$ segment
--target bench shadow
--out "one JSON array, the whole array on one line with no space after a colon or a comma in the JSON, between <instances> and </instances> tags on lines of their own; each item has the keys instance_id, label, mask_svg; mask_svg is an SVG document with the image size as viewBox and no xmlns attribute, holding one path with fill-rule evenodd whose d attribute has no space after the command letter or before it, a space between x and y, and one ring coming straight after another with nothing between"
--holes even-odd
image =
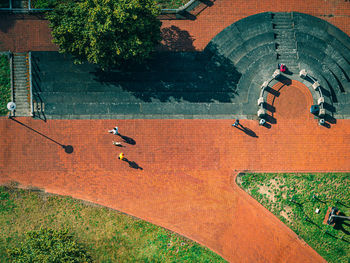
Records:
<instances>
[{"instance_id":1,"label":"bench shadow","mask_svg":"<svg viewBox=\"0 0 350 263\"><path fill-rule=\"evenodd\" d=\"M273 105L269 104L266 102L263 103L263 108L267 109L266 110L271 112L272 113L273 113L277 110L276 109Z\"/></svg>"},{"instance_id":2,"label":"bench shadow","mask_svg":"<svg viewBox=\"0 0 350 263\"><path fill-rule=\"evenodd\" d=\"M266 91L271 94L275 97L279 97L280 96L280 92L276 90L275 90L268 86L268 87L265 88L265 92Z\"/></svg>"},{"instance_id":3,"label":"bench shadow","mask_svg":"<svg viewBox=\"0 0 350 263\"><path fill-rule=\"evenodd\" d=\"M334 229L342 231L344 234L349 235L350 235L350 231L344 228L344 226L345 226L350 229L350 223L350 219L340 218L336 218L335 222ZM340 212L339 215L340 216L347 216L344 213ZM349 222L347 222L348 220Z\"/></svg>"}]
</instances>

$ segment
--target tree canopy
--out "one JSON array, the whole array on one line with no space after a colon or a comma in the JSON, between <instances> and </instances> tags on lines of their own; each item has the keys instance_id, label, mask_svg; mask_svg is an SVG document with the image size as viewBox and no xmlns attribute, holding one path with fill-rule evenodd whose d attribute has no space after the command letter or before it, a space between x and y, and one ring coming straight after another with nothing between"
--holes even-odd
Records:
<instances>
[{"instance_id":1,"label":"tree canopy","mask_svg":"<svg viewBox=\"0 0 350 263\"><path fill-rule=\"evenodd\" d=\"M156 45L160 40L160 30L161 22L156 18L160 12L159 6L152 0L79 0L77 1L68 1L58 4L55 9L47 14L47 18L49 19L54 43L58 44L60 52L72 54L76 62L80 63L86 61L98 65L103 69L121 65L131 62L142 62L144 59L149 58Z\"/></svg>"},{"instance_id":2,"label":"tree canopy","mask_svg":"<svg viewBox=\"0 0 350 263\"><path fill-rule=\"evenodd\" d=\"M92 262L91 257L86 252L84 248L83 248L74 241L72 235L69 234L67 230L59 231L48 229L39 229L41 230L27 232L25 240L19 248L14 248L9 250L8 253L12 261L17 263L38 262L56 263L71 262L71 263Z\"/></svg>"}]
</instances>

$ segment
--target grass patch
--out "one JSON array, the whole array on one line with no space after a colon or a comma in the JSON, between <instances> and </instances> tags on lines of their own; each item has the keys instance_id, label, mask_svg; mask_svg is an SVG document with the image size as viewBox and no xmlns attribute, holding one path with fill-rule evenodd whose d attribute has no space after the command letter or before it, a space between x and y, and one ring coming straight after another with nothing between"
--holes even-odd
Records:
<instances>
[{"instance_id":1,"label":"grass patch","mask_svg":"<svg viewBox=\"0 0 350 263\"><path fill-rule=\"evenodd\" d=\"M255 174L249 173L243 175L236 181L250 194L265 207L273 213L320 254L324 258L329 262L341 262L348 263L350 256L350 221L345 221L334 228L323 223L328 207L334 206L338 207L343 214L350 217L350 173L303 174ZM320 209L320 214L315 213L316 208Z\"/></svg>"},{"instance_id":2,"label":"grass patch","mask_svg":"<svg viewBox=\"0 0 350 263\"><path fill-rule=\"evenodd\" d=\"M74 239L84 246L92 257L94 262L226 262L218 255L206 248L181 236L157 226L110 209L71 198L47 194L37 191L31 191L4 187L0 187L0 262L9 262L6 250L19 246L24 239L24 233L42 227L50 228L55 230L68 229L73 235Z\"/></svg>"},{"instance_id":3,"label":"grass patch","mask_svg":"<svg viewBox=\"0 0 350 263\"><path fill-rule=\"evenodd\" d=\"M175 9L180 7L184 5L191 0L156 0L156 2L158 2L162 9Z\"/></svg>"},{"instance_id":4,"label":"grass patch","mask_svg":"<svg viewBox=\"0 0 350 263\"><path fill-rule=\"evenodd\" d=\"M74 1L75 0L32 0L31 3L32 8L44 8L42 9L49 8L54 8L58 3ZM156 0L157 4L158 2L160 6L162 9L174 9L178 8L183 5L187 3L190 0Z\"/></svg>"},{"instance_id":5,"label":"grass patch","mask_svg":"<svg viewBox=\"0 0 350 263\"><path fill-rule=\"evenodd\" d=\"M0 115L6 115L8 112L7 107L7 103L10 102L11 98L11 90L10 75L10 71L9 60L7 55L0 55Z\"/></svg>"}]
</instances>

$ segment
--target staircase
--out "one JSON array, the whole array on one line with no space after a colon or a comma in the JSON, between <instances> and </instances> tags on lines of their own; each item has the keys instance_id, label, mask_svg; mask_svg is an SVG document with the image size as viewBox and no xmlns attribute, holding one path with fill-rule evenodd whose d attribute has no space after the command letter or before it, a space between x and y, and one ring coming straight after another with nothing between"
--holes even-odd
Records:
<instances>
[{"instance_id":1,"label":"staircase","mask_svg":"<svg viewBox=\"0 0 350 263\"><path fill-rule=\"evenodd\" d=\"M31 116L30 95L29 75L29 71L28 54L26 53L14 53L13 62L13 85L14 89L13 91L14 101L16 104L15 116Z\"/></svg>"},{"instance_id":2,"label":"staircase","mask_svg":"<svg viewBox=\"0 0 350 263\"><path fill-rule=\"evenodd\" d=\"M295 35L294 24L292 17L292 13L273 13L272 18L273 28L275 36L275 40L277 56L277 62L282 63L286 65L289 71L295 73L299 71L298 59L297 44Z\"/></svg>"}]
</instances>

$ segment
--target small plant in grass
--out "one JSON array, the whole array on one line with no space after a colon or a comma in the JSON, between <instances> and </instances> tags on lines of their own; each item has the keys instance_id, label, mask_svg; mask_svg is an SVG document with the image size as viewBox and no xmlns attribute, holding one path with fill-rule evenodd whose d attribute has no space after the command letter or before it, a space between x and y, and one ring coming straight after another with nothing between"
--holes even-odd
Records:
<instances>
[{"instance_id":1,"label":"small plant in grass","mask_svg":"<svg viewBox=\"0 0 350 263\"><path fill-rule=\"evenodd\" d=\"M7 103L10 102L11 98L11 91L10 74L10 70L8 56L6 55L0 55L0 115L6 115L8 112L7 107Z\"/></svg>"},{"instance_id":2,"label":"small plant in grass","mask_svg":"<svg viewBox=\"0 0 350 263\"><path fill-rule=\"evenodd\" d=\"M334 228L323 223L328 207L337 206L346 215L350 215L350 173L342 173L312 174L246 174L241 177L241 186L263 205L277 216L297 234L301 237L329 262L342 262L347 263L350 255L350 238L348 234L350 230L349 224L341 224L339 228ZM273 192L274 198L274 203L271 198L266 197L259 192L262 186ZM320 209L320 213L315 213L316 208ZM273 181L277 184L268 184Z\"/></svg>"}]
</instances>

